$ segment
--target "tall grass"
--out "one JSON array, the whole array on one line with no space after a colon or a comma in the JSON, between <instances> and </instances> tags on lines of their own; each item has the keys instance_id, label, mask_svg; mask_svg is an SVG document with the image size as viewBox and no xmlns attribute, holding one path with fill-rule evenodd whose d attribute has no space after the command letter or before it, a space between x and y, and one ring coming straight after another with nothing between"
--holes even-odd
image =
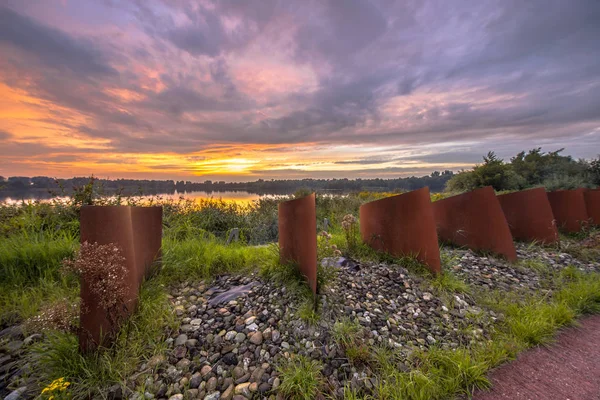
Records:
<instances>
[{"instance_id":1,"label":"tall grass","mask_svg":"<svg viewBox=\"0 0 600 400\"><path fill-rule=\"evenodd\" d=\"M115 345L110 349L103 349L90 354L81 354L77 337L71 333L59 332L48 333L44 341L34 346L34 366L38 372L39 386L43 387L55 379L63 377L70 382L69 393L74 398L103 398L108 387L114 384L121 384L138 368L139 364L155 355L163 354L166 349L164 337L177 327L177 323L169 305L166 293L157 281L148 281L142 287L138 309L129 322L122 327Z\"/></svg>"},{"instance_id":2,"label":"tall grass","mask_svg":"<svg viewBox=\"0 0 600 400\"><path fill-rule=\"evenodd\" d=\"M268 246L258 246L226 245L216 240L199 240L189 239L181 241L168 238L163 241L163 268L160 275L163 282L172 283L188 280L209 278L219 274L239 272L256 268L273 261L275 254Z\"/></svg>"}]
</instances>

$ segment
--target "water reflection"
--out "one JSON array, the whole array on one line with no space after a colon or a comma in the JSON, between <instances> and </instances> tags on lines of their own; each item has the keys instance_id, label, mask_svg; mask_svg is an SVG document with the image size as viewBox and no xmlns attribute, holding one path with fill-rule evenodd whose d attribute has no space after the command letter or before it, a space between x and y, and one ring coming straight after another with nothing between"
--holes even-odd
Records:
<instances>
[{"instance_id":1,"label":"water reflection","mask_svg":"<svg viewBox=\"0 0 600 400\"><path fill-rule=\"evenodd\" d=\"M176 192L172 193L161 193L143 196L134 196L137 198L147 199L154 198L158 198L177 201L181 198L197 201L205 199L221 199L225 201L231 201L244 204L267 197L276 197L281 195L269 194L259 194L241 191L208 192L204 191L193 191L180 193ZM32 202L37 200L43 202L48 202L53 199L61 201L67 199L64 197L54 197L46 192L24 192L17 194L11 194L10 196L0 197L0 203L13 204L21 203L23 201L28 202Z\"/></svg>"}]
</instances>

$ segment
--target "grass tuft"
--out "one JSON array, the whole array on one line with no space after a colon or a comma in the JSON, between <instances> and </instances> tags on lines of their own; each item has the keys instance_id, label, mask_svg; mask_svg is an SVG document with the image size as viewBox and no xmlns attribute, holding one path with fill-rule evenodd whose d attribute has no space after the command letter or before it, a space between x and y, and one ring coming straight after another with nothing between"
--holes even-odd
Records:
<instances>
[{"instance_id":1,"label":"grass tuft","mask_svg":"<svg viewBox=\"0 0 600 400\"><path fill-rule=\"evenodd\" d=\"M294 399L311 400L315 398L324 387L325 380L322 374L323 365L318 361L314 360L302 355L297 355L285 361L277 368L281 379L281 384L278 391L287 398Z\"/></svg>"}]
</instances>

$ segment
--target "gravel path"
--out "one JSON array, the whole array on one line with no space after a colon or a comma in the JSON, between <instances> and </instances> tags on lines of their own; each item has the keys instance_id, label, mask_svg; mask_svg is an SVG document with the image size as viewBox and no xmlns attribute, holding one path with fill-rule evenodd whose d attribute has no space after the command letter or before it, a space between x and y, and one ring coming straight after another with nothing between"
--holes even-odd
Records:
<instances>
[{"instance_id":1,"label":"gravel path","mask_svg":"<svg viewBox=\"0 0 600 400\"><path fill-rule=\"evenodd\" d=\"M473 398L479 400L497 400L502 399L521 400L550 400L554 399L585 400L600 399L600 314L580 321L581 326L565 330L558 338L557 344L547 347L540 347L523 353L516 361L502 366L492 372L491 379L493 386L492 390L488 392L477 392Z\"/></svg>"}]
</instances>

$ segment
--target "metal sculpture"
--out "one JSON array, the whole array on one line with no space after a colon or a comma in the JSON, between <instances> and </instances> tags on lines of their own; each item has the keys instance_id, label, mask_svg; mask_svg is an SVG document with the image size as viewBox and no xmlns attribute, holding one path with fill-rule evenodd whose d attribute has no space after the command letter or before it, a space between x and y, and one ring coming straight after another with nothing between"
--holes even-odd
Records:
<instances>
[{"instance_id":1,"label":"metal sculpture","mask_svg":"<svg viewBox=\"0 0 600 400\"><path fill-rule=\"evenodd\" d=\"M144 279L151 274L154 261L160 254L162 235L162 207L99 206L85 206L81 208L80 219L80 230L81 242L96 243L101 245L114 244L120 248L126 264L127 274L122 277L126 282L128 288L123 307L123 317L130 315L134 310L137 303L140 286ZM100 345L107 345L106 341L119 327L112 324L105 311L99 304L99 299L92 296L89 287L90 283L82 279L80 292L81 300L80 323L80 349L85 352L95 349Z\"/></svg>"},{"instance_id":2,"label":"metal sculpture","mask_svg":"<svg viewBox=\"0 0 600 400\"><path fill-rule=\"evenodd\" d=\"M584 192L584 197L586 206L586 210L589 217L591 223L595 225L600 226L600 189L589 189Z\"/></svg>"},{"instance_id":3,"label":"metal sculpture","mask_svg":"<svg viewBox=\"0 0 600 400\"><path fill-rule=\"evenodd\" d=\"M300 272L306 279L315 296L317 292L317 238L315 194L314 193L305 197L280 203L278 207L279 244L280 252L280 262L285 263L294 262L298 267Z\"/></svg>"},{"instance_id":4,"label":"metal sculpture","mask_svg":"<svg viewBox=\"0 0 600 400\"><path fill-rule=\"evenodd\" d=\"M552 209L558 228L569 233L579 232L588 222L589 217L586 208L586 203L584 195L584 189L576 189L574 190L560 190L547 193L548 199L551 205Z\"/></svg>"},{"instance_id":5,"label":"metal sculpture","mask_svg":"<svg viewBox=\"0 0 600 400\"><path fill-rule=\"evenodd\" d=\"M491 185L473 191L433 202L432 205L436 222L438 235L440 240L467 247L474 250L490 251L504 257L510 261L516 261L517 257L513 239L507 222L499 202Z\"/></svg>"},{"instance_id":6,"label":"metal sculpture","mask_svg":"<svg viewBox=\"0 0 600 400\"><path fill-rule=\"evenodd\" d=\"M362 240L376 250L381 250L396 256L414 255L418 260L422 262L435 274L439 274L441 270L441 263L436 230L436 226L430 199L429 188L425 187L411 192L374 201L364 204L360 208L360 229Z\"/></svg>"},{"instance_id":7,"label":"metal sculpture","mask_svg":"<svg viewBox=\"0 0 600 400\"><path fill-rule=\"evenodd\" d=\"M497 196L507 221L513 237L518 240L525 241L536 241L545 244L550 244L558 242L559 238L551 207L544 188L536 188L527 190L505 194Z\"/></svg>"}]
</instances>

